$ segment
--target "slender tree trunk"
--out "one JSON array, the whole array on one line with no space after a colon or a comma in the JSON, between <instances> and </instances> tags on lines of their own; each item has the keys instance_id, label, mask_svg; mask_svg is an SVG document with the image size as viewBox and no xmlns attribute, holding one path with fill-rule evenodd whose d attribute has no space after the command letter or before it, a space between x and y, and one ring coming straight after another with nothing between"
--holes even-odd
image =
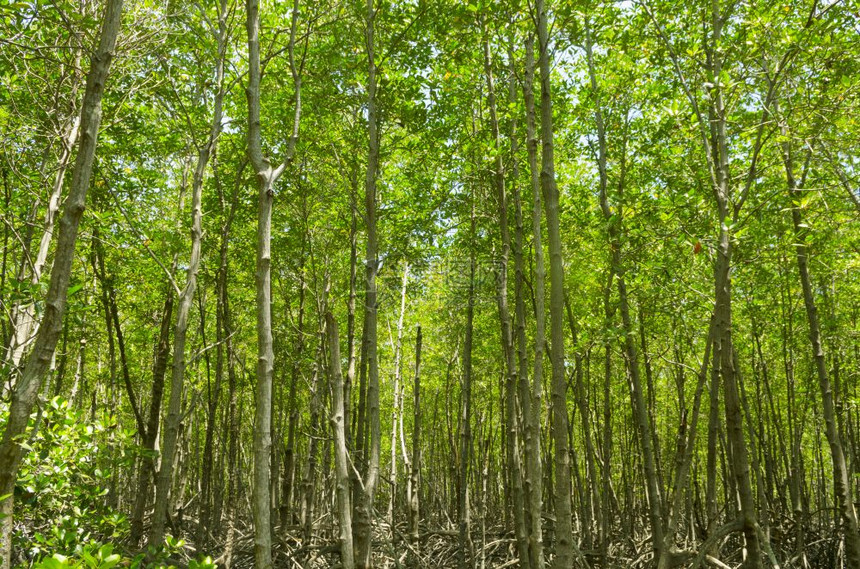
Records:
<instances>
[{"instance_id":1,"label":"slender tree trunk","mask_svg":"<svg viewBox=\"0 0 860 569\"><path fill-rule=\"evenodd\" d=\"M407 497L409 508L409 518L408 531L411 550L410 561L410 567L420 567L420 535L419 531L420 511L420 485L421 438L420 374L421 368L421 356L422 336L421 327L418 326L416 335L415 354L415 370L413 392L413 421L412 444L412 454L410 462L410 473L407 490Z\"/></svg>"},{"instance_id":2,"label":"slender tree trunk","mask_svg":"<svg viewBox=\"0 0 860 569\"><path fill-rule=\"evenodd\" d=\"M310 543L314 535L313 529L315 492L318 473L318 456L320 421L320 414L323 407L321 381L320 376L325 373L324 358L325 333L323 316L320 321L318 332L319 344L313 376L311 383L311 396L308 428L311 434L302 479L301 521L305 540ZM326 310L321 310L319 314L324 315ZM322 303L323 309L326 303Z\"/></svg>"},{"instance_id":3,"label":"slender tree trunk","mask_svg":"<svg viewBox=\"0 0 860 569\"><path fill-rule=\"evenodd\" d=\"M238 195L234 194L227 218L221 228L220 264L217 275L216 292L216 341L218 342L216 356L216 381L219 387L223 386L226 362L228 383L233 375L232 352L232 342L230 326L228 288L229 290L229 250L230 230L238 202ZM215 471L222 475L216 480L212 505L211 524L216 530L209 533L215 536L220 533L224 493L229 492L227 483L230 478L225 476L227 448L223 447L218 454L218 467ZM223 423L221 433L221 445L227 447L229 438L229 408L221 411ZM214 431L217 408L210 405L209 427ZM216 401L220 398L220 389L215 397Z\"/></svg>"},{"instance_id":4,"label":"slender tree trunk","mask_svg":"<svg viewBox=\"0 0 860 569\"><path fill-rule=\"evenodd\" d=\"M54 228L59 210L66 171L80 132L81 116L75 111L74 116L69 120L61 139L61 149L53 186L46 210L43 232L36 255L32 262L30 278L30 285L38 285L47 261L49 250L54 234ZM12 333L7 352L7 363L13 370L19 366L27 348L35 337L37 322L34 303L29 302L12 307L11 328ZM77 83L72 90L72 98L77 94Z\"/></svg>"},{"instance_id":5,"label":"slender tree trunk","mask_svg":"<svg viewBox=\"0 0 860 569\"><path fill-rule=\"evenodd\" d=\"M409 272L409 264L405 261L402 280L400 310L397 328L397 335L394 347L394 374L392 420L392 426L390 444L391 455L390 466L390 479L391 489L387 516L392 540L395 535L395 509L398 490L397 477L397 444L398 426L402 426L403 404L402 376L401 370L403 327L406 305L406 295Z\"/></svg>"},{"instance_id":6,"label":"slender tree trunk","mask_svg":"<svg viewBox=\"0 0 860 569\"><path fill-rule=\"evenodd\" d=\"M170 333L172 320L174 299L174 291L168 282L165 287L165 300L161 315L161 323L153 361L153 376L150 403L146 427L141 434L141 446L143 450L153 454L157 439L166 370L168 362L170 346ZM137 490L130 525L130 543L134 546L138 545L143 534L143 522L147 505L152 494L153 486L152 482L156 472L154 459L149 456L145 456L141 459L137 485Z\"/></svg>"},{"instance_id":7,"label":"slender tree trunk","mask_svg":"<svg viewBox=\"0 0 860 569\"><path fill-rule=\"evenodd\" d=\"M374 0L367 0L366 33L368 68L367 98L368 138L369 143L365 190L365 212L367 237L366 248L365 319L366 348L367 384L366 404L370 435L369 455L363 482L363 487L354 503L353 531L357 569L368 569L373 566L371 560L373 505L379 471L380 440L379 391L379 379L377 349L377 290L376 279L378 268L378 244L376 221L377 217L376 188L379 160L379 142L376 94L377 85L374 34L376 12L374 6Z\"/></svg>"},{"instance_id":8,"label":"slender tree trunk","mask_svg":"<svg viewBox=\"0 0 860 569\"><path fill-rule=\"evenodd\" d=\"M809 232L803 221L801 205L803 191L795 176L792 149L787 126L783 123L781 148L789 196L792 201L791 213L794 232L794 244L798 271L801 283L809 330L809 337L822 400L822 407L826 437L829 445L833 472L833 484L845 542L845 559L849 568L856 569L860 568L860 532L852 495L852 489L841 438L837 423L837 415L824 350L822 345L820 323L808 265L809 253L806 244Z\"/></svg>"},{"instance_id":9,"label":"slender tree trunk","mask_svg":"<svg viewBox=\"0 0 860 569\"><path fill-rule=\"evenodd\" d=\"M611 522L614 516L612 509L611 469L613 452L612 399L611 389L612 381L612 350L608 339L606 338L604 347L603 386L603 439L602 443L603 465L601 476L601 555L604 566L608 565L609 561L608 557L609 553ZM608 330L613 317L614 311L610 303L612 282L614 278L614 274L610 268L607 277L607 281L603 289L604 325Z\"/></svg>"},{"instance_id":10,"label":"slender tree trunk","mask_svg":"<svg viewBox=\"0 0 860 569\"><path fill-rule=\"evenodd\" d=\"M471 452L471 406L473 329L476 261L474 247L470 250L470 263L465 335L462 362L462 376L460 417L459 466L457 474L459 529L459 546L457 552L458 569L466 569L475 567L474 546L471 537L471 528L469 494L468 490ZM471 234L474 238L475 230L474 194L473 193L471 221Z\"/></svg>"},{"instance_id":11,"label":"slender tree trunk","mask_svg":"<svg viewBox=\"0 0 860 569\"><path fill-rule=\"evenodd\" d=\"M542 240L541 217L542 210L539 167L537 159L539 140L537 132L534 91L535 62L534 57L534 34L529 34L526 45L525 80L523 84L523 91L526 110L527 134L527 148L533 205L532 210L532 243L535 258L534 281L535 327L533 372L530 393L530 412L526 419L525 451L527 478L531 480L529 499L531 514L529 541L532 569L544 569L542 524L543 472L541 457L541 432L540 425L543 402L543 373L545 338L545 271Z\"/></svg>"},{"instance_id":12,"label":"slender tree trunk","mask_svg":"<svg viewBox=\"0 0 860 569\"><path fill-rule=\"evenodd\" d=\"M17 439L25 432L30 414L41 387L43 378L49 370L62 328L79 224L84 211L92 172L102 112L102 98L120 27L123 0L107 0L98 45L92 55L82 107L79 145L69 193L61 220L53 266L42 319L32 350L12 393L8 417L0 444L0 538L0 567L6 569L11 566L11 536L13 525L13 492L23 451Z\"/></svg>"},{"instance_id":13,"label":"slender tree trunk","mask_svg":"<svg viewBox=\"0 0 860 569\"><path fill-rule=\"evenodd\" d=\"M274 168L263 153L262 144L260 90L261 77L259 0L246 0L246 22L249 68L246 96L248 104L248 155L255 172L258 192L258 205L256 247L256 272L255 276L256 294L257 370L255 398L253 491L254 552L256 569L272 569L271 482L272 414L272 385L274 362L271 311L271 221L275 184L292 160L297 140L301 110L301 80L294 56L295 39L299 12L298 0L294 0L288 49L294 86L294 114L292 135L288 140L284 161Z\"/></svg>"},{"instance_id":14,"label":"slender tree trunk","mask_svg":"<svg viewBox=\"0 0 860 569\"><path fill-rule=\"evenodd\" d=\"M583 355L579 349L575 357L576 369L575 394L577 406L580 410L584 445L585 443L586 478L589 482L589 488L582 493L583 504L582 509L584 538L588 544L592 543L591 532L592 526L600 528L601 511L598 505L599 501L598 486L597 482L599 478L596 467L596 454L594 446L591 424L591 417L583 374ZM568 298L566 309L571 330L572 343L577 346L577 332L576 325Z\"/></svg>"},{"instance_id":15,"label":"slender tree trunk","mask_svg":"<svg viewBox=\"0 0 860 569\"><path fill-rule=\"evenodd\" d=\"M248 135L249 154L256 174L258 197L256 248L256 311L257 355L255 403L253 491L254 556L256 569L272 569L272 539L270 517L270 481L272 382L274 359L273 354L271 320L271 214L275 182L270 162L263 157L260 118L260 85L259 0L247 0L247 31L249 58L249 79L247 89L249 130Z\"/></svg>"},{"instance_id":16,"label":"slender tree trunk","mask_svg":"<svg viewBox=\"0 0 860 569\"><path fill-rule=\"evenodd\" d=\"M211 514L212 510L211 489L211 478L213 469L209 467L213 462L214 433L218 402L220 397L222 380L223 362L218 361L214 389L209 390L203 456L203 464L201 486L201 507L199 525L203 530L201 531L202 545L208 544L211 531ZM207 157L215 154L221 129L224 88L224 64L227 41L227 0L220 0L219 4L216 36L217 48L216 75L213 117L210 127L209 147ZM226 289L227 253L227 237L229 226L222 228L222 237L218 278L218 287ZM204 329L201 303L201 333ZM219 355L222 338L217 337ZM217 336L222 332L219 325ZM222 304L216 300L219 309Z\"/></svg>"},{"instance_id":17,"label":"slender tree trunk","mask_svg":"<svg viewBox=\"0 0 860 569\"><path fill-rule=\"evenodd\" d=\"M349 294L347 302L347 355L348 359L347 372L344 385L344 420L346 431L347 448L352 449L353 416L352 409L352 388L355 381L356 365L355 318L356 307L357 267L358 258L357 241L358 230L357 225L357 195L358 177L356 172L352 169L350 179L350 263ZM351 479L354 474L350 473Z\"/></svg>"},{"instance_id":18,"label":"slender tree trunk","mask_svg":"<svg viewBox=\"0 0 860 569\"><path fill-rule=\"evenodd\" d=\"M192 183L192 204L191 249L185 284L178 299L177 316L174 330L173 363L167 415L164 422L164 433L161 453L161 463L156 482L156 498L149 538L149 545L156 548L160 547L164 538L164 527L168 517L168 507L178 440L182 419L182 398L186 368L185 349L189 320L196 290L201 256L202 226L202 196L204 177L209 160L217 142L217 138L221 127L221 111L222 91L219 85L211 126L210 135L205 144L200 148ZM223 68L222 59L219 54L219 68ZM223 79L223 70L219 74Z\"/></svg>"},{"instance_id":19,"label":"slender tree trunk","mask_svg":"<svg viewBox=\"0 0 860 569\"><path fill-rule=\"evenodd\" d=\"M556 547L554 567L558 569L569 569L573 564L575 548L572 531L570 461L568 437L567 386L563 325L564 311L564 271L559 223L559 194L555 177L549 41L547 9L543 0L536 0L541 97L542 164L540 176L548 232L550 263L550 316L552 377L552 434L555 447L555 527Z\"/></svg>"},{"instance_id":20,"label":"slender tree trunk","mask_svg":"<svg viewBox=\"0 0 860 569\"><path fill-rule=\"evenodd\" d=\"M255 404L254 441L254 462L253 505L255 536L255 564L262 569L270 569L272 565L271 553L272 545L270 513L270 478L272 391L272 383L274 360L272 340L271 305L271 216L273 192L271 175L258 175L258 215L256 289L257 313L257 334L258 348Z\"/></svg>"},{"instance_id":21,"label":"slender tree trunk","mask_svg":"<svg viewBox=\"0 0 860 569\"><path fill-rule=\"evenodd\" d=\"M630 382L630 392L634 417L636 421L642 453L650 520L652 545L659 569L668 569L668 548L664 541L664 533L662 509L663 502L656 464L653 433L643 390L637 351L627 292L625 274L621 253L623 228L621 227L623 211L619 204L613 213L608 194L607 147L605 126L592 54L591 34L588 20L586 17L586 50L591 88L595 97L595 118L598 136L598 165L600 189L599 194L600 207L607 222L610 251L611 270L616 276L624 339L624 351ZM618 186L619 202L622 202L626 173L626 132L624 134Z\"/></svg>"},{"instance_id":22,"label":"slender tree trunk","mask_svg":"<svg viewBox=\"0 0 860 569\"><path fill-rule=\"evenodd\" d=\"M506 453L509 473L511 478L514 528L521 567L529 567L529 555L528 534L525 523L521 457L516 402L518 378L514 335L508 302L508 270L511 242L508 218L508 210L500 132L496 104L495 84L493 76L489 40L484 40L484 69L487 82L488 103L495 156L493 179L496 193L497 207L497 217L500 229L500 245L501 249L496 282L497 303L501 328L501 340L505 362L505 401L507 436Z\"/></svg>"},{"instance_id":23,"label":"slender tree trunk","mask_svg":"<svg viewBox=\"0 0 860 569\"><path fill-rule=\"evenodd\" d=\"M216 86L213 111L209 135L204 145L200 147L192 183L192 207L191 250L185 285L179 297L174 335L174 352L170 394L162 444L161 464L156 483L156 499L149 539L149 546L160 547L163 540L164 526L168 516L169 497L175 458L178 433L182 416L181 405L185 374L185 348L188 324L196 290L201 254L202 228L202 196L204 180L209 161L216 148L222 125L224 62L226 50L226 0L221 0L219 15L219 30L216 38L218 46L216 65ZM204 474L204 485L208 493L208 480ZM208 435L211 450L211 431ZM208 518L208 506L205 511Z\"/></svg>"},{"instance_id":24,"label":"slender tree trunk","mask_svg":"<svg viewBox=\"0 0 860 569\"><path fill-rule=\"evenodd\" d=\"M156 477L158 471L156 458L154 458L161 420L161 411L166 373L170 357L170 344L176 290L172 275L174 275L179 262L179 255L175 252L169 274L164 284L165 296L160 326L153 357L153 375L151 396L146 428L141 437L143 447L151 456L142 459L138 480L138 491L132 516L130 531L130 542L137 546L143 536L143 521L150 499L154 496ZM178 194L176 229L178 233L181 229L181 215L184 210L186 186L183 172L183 182L180 186Z\"/></svg>"},{"instance_id":25,"label":"slender tree trunk","mask_svg":"<svg viewBox=\"0 0 860 569\"><path fill-rule=\"evenodd\" d=\"M731 245L729 232L725 228L725 220L721 220L721 229L716 268L716 285L717 307L715 312L716 318L718 348L715 352L715 360L718 360L719 372L723 380L725 412L727 436L731 452L730 466L738 494L740 505L740 511L748 555L744 567L757 568L762 566L760 543L757 531L758 524L756 519L755 504L750 479L750 470L747 447L743 431L741 405L733 354L731 291L730 273Z\"/></svg>"},{"instance_id":26,"label":"slender tree trunk","mask_svg":"<svg viewBox=\"0 0 860 569\"><path fill-rule=\"evenodd\" d=\"M289 525L290 511L292 507L295 475L295 435L298 424L300 412L296 405L297 390L301 368L301 362L305 346L304 335L304 323L306 287L304 272L305 259L303 246L299 266L299 305L297 321L297 334L295 347L293 353L293 362L289 390L287 411L289 414L287 436L284 451L284 466L282 477L281 503L279 507L280 526L284 528Z\"/></svg>"},{"instance_id":27,"label":"slender tree trunk","mask_svg":"<svg viewBox=\"0 0 860 569\"><path fill-rule=\"evenodd\" d=\"M332 393L332 413L331 422L335 438L336 491L340 549L340 556L343 569L353 569L354 565L350 489L350 480L344 418L344 402L339 339L336 321L330 311L326 316L329 340L331 389Z\"/></svg>"}]
</instances>

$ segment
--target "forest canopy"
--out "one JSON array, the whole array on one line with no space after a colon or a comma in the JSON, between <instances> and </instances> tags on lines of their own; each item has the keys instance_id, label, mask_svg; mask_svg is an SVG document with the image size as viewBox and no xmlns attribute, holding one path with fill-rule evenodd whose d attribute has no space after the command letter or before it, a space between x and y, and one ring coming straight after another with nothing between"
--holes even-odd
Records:
<instances>
[{"instance_id":1,"label":"forest canopy","mask_svg":"<svg viewBox=\"0 0 860 569\"><path fill-rule=\"evenodd\" d=\"M860 568L860 121L860 10L851 0L204 0L26 0L0 6L0 568L291 567L611 568Z\"/></svg>"}]
</instances>

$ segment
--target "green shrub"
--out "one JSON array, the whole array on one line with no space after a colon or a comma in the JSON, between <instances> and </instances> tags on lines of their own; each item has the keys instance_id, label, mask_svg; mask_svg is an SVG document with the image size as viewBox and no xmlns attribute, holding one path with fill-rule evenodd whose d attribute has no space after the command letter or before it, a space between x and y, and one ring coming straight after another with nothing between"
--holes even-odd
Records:
<instances>
[{"instance_id":1,"label":"green shrub","mask_svg":"<svg viewBox=\"0 0 860 569\"><path fill-rule=\"evenodd\" d=\"M132 569L178 569L173 565L169 565L166 560L168 553L176 553L181 550L184 545L183 540L173 540L169 537L164 548L154 556L141 553L133 558L128 558L114 552L113 544L91 544L83 547L77 555L70 557L57 553L44 557L33 565L33 569L112 569L118 565ZM188 560L187 569L214 569L218 567L209 556Z\"/></svg>"},{"instance_id":2,"label":"green shrub","mask_svg":"<svg viewBox=\"0 0 860 569\"><path fill-rule=\"evenodd\" d=\"M34 569L111 569L119 563L122 559L121 555L113 553L113 544L98 545L95 544L85 547L80 551L79 555L74 558L70 558L58 553L43 558L34 565Z\"/></svg>"},{"instance_id":3,"label":"green shrub","mask_svg":"<svg viewBox=\"0 0 860 569\"><path fill-rule=\"evenodd\" d=\"M134 458L127 452L119 450L133 448L132 433L119 429L109 416L91 421L71 408L68 401L58 397L45 404L40 418L32 418L27 440L19 442L24 452L15 489L15 519L13 541L19 561L38 559L48 555L45 562L58 563L67 556L74 556L80 563L87 563L84 553L95 559L99 559L92 550L92 544L123 540L129 528L126 518L109 507L106 499L113 469Z\"/></svg>"}]
</instances>

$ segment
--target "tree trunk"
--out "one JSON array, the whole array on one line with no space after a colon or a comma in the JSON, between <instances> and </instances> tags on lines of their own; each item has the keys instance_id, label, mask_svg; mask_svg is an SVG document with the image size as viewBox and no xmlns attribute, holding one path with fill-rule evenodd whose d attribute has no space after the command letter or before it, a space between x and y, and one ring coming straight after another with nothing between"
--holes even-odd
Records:
<instances>
[{"instance_id":1,"label":"tree trunk","mask_svg":"<svg viewBox=\"0 0 860 569\"><path fill-rule=\"evenodd\" d=\"M840 434L837 423L837 415L824 350L822 344L818 310L814 295L808 264L809 254L806 243L810 230L803 224L801 204L803 193L795 177L791 144L787 127L783 123L781 148L789 196L792 201L791 213L794 232L794 244L798 269L809 328L809 338L821 395L826 439L829 445L833 472L833 484L839 512L843 525L842 529L845 542L845 557L848 567L855 569L860 568L860 532L852 495L851 483Z\"/></svg>"},{"instance_id":2,"label":"tree trunk","mask_svg":"<svg viewBox=\"0 0 860 569\"><path fill-rule=\"evenodd\" d=\"M497 202L497 218L500 229L500 244L501 250L496 281L496 292L501 331L501 341L505 362L505 403L507 434L506 441L506 453L509 473L511 477L514 529L521 567L529 567L529 554L528 534L525 523L521 457L516 403L518 376L514 338L508 302L508 269L511 244L500 132L496 106L496 98L489 41L485 39L483 48L484 54L484 69L487 82L488 103L495 156L493 177Z\"/></svg>"},{"instance_id":3,"label":"tree trunk","mask_svg":"<svg viewBox=\"0 0 860 569\"><path fill-rule=\"evenodd\" d=\"M539 140L536 127L535 99L533 90L535 69L534 50L534 34L529 34L526 45L525 80L523 86L527 125L527 150L531 182L532 202L532 243L535 259L534 278L535 328L533 373L530 391L530 412L526 418L525 451L527 477L530 481L529 506L531 513L531 525L529 535L530 554L532 569L544 569L544 561L542 528L543 468L541 460L541 437L540 424L543 405L543 373L545 338L545 271L542 240L541 219L542 205L540 183L540 173L537 160Z\"/></svg>"},{"instance_id":4,"label":"tree trunk","mask_svg":"<svg viewBox=\"0 0 860 569\"><path fill-rule=\"evenodd\" d=\"M420 487L421 432L420 381L422 334L420 325L418 326L416 335L415 354L415 371L413 391L413 422L411 467L407 490L407 497L409 508L409 518L408 531L411 550L410 561L410 567L420 567L420 537L419 532L420 510Z\"/></svg>"},{"instance_id":5,"label":"tree trunk","mask_svg":"<svg viewBox=\"0 0 860 569\"><path fill-rule=\"evenodd\" d=\"M38 285L45 266L54 232L55 221L59 210L66 170L78 137L81 118L76 112L74 116L69 122L61 140L62 149L59 158L52 191L48 202L43 231L36 256L32 263L30 284ZM37 322L34 303L18 304L12 308L11 323L12 336L8 348L6 362L13 370L19 366L27 348L35 336ZM74 94L78 89L72 89Z\"/></svg>"},{"instance_id":6,"label":"tree trunk","mask_svg":"<svg viewBox=\"0 0 860 569\"><path fill-rule=\"evenodd\" d=\"M559 224L559 194L555 177L549 41L547 11L543 0L536 0L541 97L542 164L540 176L548 232L550 263L550 316L552 376L552 435L555 448L555 529L556 547L554 567L558 569L569 569L573 564L573 559L576 548L572 535L570 457L568 439L567 387L563 325L564 309L564 271Z\"/></svg>"},{"instance_id":7,"label":"tree trunk","mask_svg":"<svg viewBox=\"0 0 860 569\"><path fill-rule=\"evenodd\" d=\"M294 109L293 132L287 143L284 161L274 169L262 150L260 87L261 80L259 0L246 0L246 26L248 47L249 67L246 95L248 106L248 155L255 172L258 194L258 202L255 287L256 291L257 370L255 400L253 491L254 552L256 569L272 569L271 489L272 385L274 362L271 313L271 219L275 184L292 160L297 140L301 110L301 80L294 59L294 52L298 14L298 0L294 0L288 49L294 86Z\"/></svg>"},{"instance_id":8,"label":"tree trunk","mask_svg":"<svg viewBox=\"0 0 860 569\"><path fill-rule=\"evenodd\" d=\"M11 536L13 525L13 494L22 452L17 439L25 432L30 414L41 387L42 380L51 365L55 348L61 332L79 224L85 208L87 192L89 188L102 113L102 98L120 27L123 0L107 0L98 45L92 56L82 106L80 138L69 194L61 220L59 234L43 316L33 348L12 393L7 421L0 444L0 536L0 563L4 569L11 566Z\"/></svg>"},{"instance_id":9,"label":"tree trunk","mask_svg":"<svg viewBox=\"0 0 860 569\"><path fill-rule=\"evenodd\" d=\"M210 158L215 151L222 124L224 61L226 50L226 2L222 0L219 13L218 52L216 66L216 87L213 112L209 135L204 145L200 147L192 182L192 209L191 250L185 285L179 297L174 335L174 348L170 395L162 443L161 464L156 483L156 499L149 539L150 547L160 547L163 541L164 527L168 514L169 497L175 459L178 432L182 418L181 405L185 374L185 347L188 324L196 290L201 254L202 228L202 194L205 175Z\"/></svg>"},{"instance_id":10,"label":"tree trunk","mask_svg":"<svg viewBox=\"0 0 860 569\"><path fill-rule=\"evenodd\" d=\"M164 434L162 442L161 463L156 482L156 498L149 538L149 545L156 548L161 547L164 537L164 527L167 520L170 490L173 479L173 473L182 414L182 398L186 368L185 347L190 314L197 286L197 278L200 265L202 233L202 194L204 178L209 159L214 149L221 126L221 97L217 94L210 135L206 143L200 148L192 183L192 204L191 249L185 285L180 294L177 309L177 318L174 330L173 363L167 415L164 422Z\"/></svg>"},{"instance_id":11,"label":"tree trunk","mask_svg":"<svg viewBox=\"0 0 860 569\"><path fill-rule=\"evenodd\" d=\"M378 255L376 186L379 160L379 142L376 92L377 86L374 37L375 14L374 0L367 0L366 33L368 68L367 99L368 141L368 157L365 190L365 210L367 238L366 251L365 315L364 320L366 343L365 359L362 365L367 367L367 389L366 402L370 436L369 454L363 479L363 486L354 502L353 531L356 565L360 569L369 569L372 565L371 555L372 537L373 505L378 478L380 449L379 382L377 350L377 296L376 279L378 268Z\"/></svg>"},{"instance_id":12,"label":"tree trunk","mask_svg":"<svg viewBox=\"0 0 860 569\"><path fill-rule=\"evenodd\" d=\"M134 506L130 526L130 543L134 546L138 545L143 534L143 520L148 502L152 494L153 484L153 478L156 472L154 459L146 453L154 453L157 439L166 370L168 362L170 346L170 333L172 320L174 299L174 292L169 283L165 287L165 299L162 311L160 329L153 359L153 379L148 417L146 428L141 434L141 447L145 452L141 460Z\"/></svg>"},{"instance_id":13,"label":"tree trunk","mask_svg":"<svg viewBox=\"0 0 860 569\"><path fill-rule=\"evenodd\" d=\"M586 17L586 50L591 88L595 98L595 119L598 137L599 200L601 209L606 220L610 250L610 267L616 278L624 338L624 352L629 374L631 402L641 445L651 529L651 540L658 569L668 569L668 548L664 542L664 533L662 509L663 502L655 459L654 440L642 385L637 351L627 292L624 268L621 253L623 228L621 227L623 211L619 204L613 214L608 197L607 146L606 133L593 58L590 28ZM626 173L626 132L621 148L620 167L618 188L619 202L623 202L623 195Z\"/></svg>"},{"instance_id":14,"label":"tree trunk","mask_svg":"<svg viewBox=\"0 0 860 569\"><path fill-rule=\"evenodd\" d=\"M476 262L474 246L470 252L470 261L468 295L466 311L465 334L462 361L462 377L459 440L459 467L457 472L459 539L459 546L457 550L458 569L467 569L475 566L474 546L471 537L470 507L468 491L471 449L471 406L473 330ZM475 231L474 192L472 196L471 234L474 239Z\"/></svg>"},{"instance_id":15,"label":"tree trunk","mask_svg":"<svg viewBox=\"0 0 860 569\"><path fill-rule=\"evenodd\" d=\"M739 393L733 355L731 291L730 272L731 248L730 236L724 221L722 220L716 270L716 295L717 299L715 312L718 348L714 352L714 358L723 381L726 427L731 453L730 465L739 498L744 537L747 545L747 555L745 567L756 569L762 566L760 543L757 531L758 524L756 519L754 498L750 481L750 471L747 447L744 437Z\"/></svg>"},{"instance_id":16,"label":"tree trunk","mask_svg":"<svg viewBox=\"0 0 860 569\"><path fill-rule=\"evenodd\" d=\"M297 334L295 347L293 353L293 362L289 390L287 411L289 414L286 444L284 450L284 467L282 475L282 488L279 509L280 524L283 529L290 523L290 512L293 500L295 473L295 435L299 420L300 410L295 406L302 358L305 344L304 335L305 293L306 286L304 274L304 266L305 260L303 247L299 265L299 305L297 321Z\"/></svg>"},{"instance_id":17,"label":"tree trunk","mask_svg":"<svg viewBox=\"0 0 860 569\"><path fill-rule=\"evenodd\" d=\"M354 565L350 495L350 481L344 419L344 402L339 339L336 320L329 311L326 315L329 339L331 388L332 394L332 413L331 422L335 440L336 489L340 550L341 561L343 569L353 569Z\"/></svg>"},{"instance_id":18,"label":"tree trunk","mask_svg":"<svg viewBox=\"0 0 860 569\"><path fill-rule=\"evenodd\" d=\"M217 325L217 339L219 360L216 364L217 368L214 389L209 390L203 454L202 460L204 465L202 469L201 491L200 528L201 546L208 544L212 531L211 517L212 511L211 480L213 468L209 467L213 462L214 433L223 375L223 352L221 348L223 326ZM210 129L209 154L215 154L221 127L224 92L224 63L227 41L227 0L220 0L216 35L217 51L214 105L214 111ZM231 208L230 218L221 230L220 260L216 295L226 295L228 237L229 233L229 224L232 220L232 213L235 209ZM224 305L216 299L217 311ZM202 308L201 302L201 331L203 331ZM215 320L222 320L219 312Z\"/></svg>"},{"instance_id":19,"label":"tree trunk","mask_svg":"<svg viewBox=\"0 0 860 569\"><path fill-rule=\"evenodd\" d=\"M398 426L402 426L403 406L403 397L401 364L402 354L403 322L405 314L407 294L406 296L409 271L409 263L404 261L404 268L402 280L400 310L397 327L397 336L393 347L394 355L394 375L391 437L390 442L391 457L390 466L390 479L391 489L387 516L392 540L395 534L395 509L398 490L397 477L397 450Z\"/></svg>"}]
</instances>

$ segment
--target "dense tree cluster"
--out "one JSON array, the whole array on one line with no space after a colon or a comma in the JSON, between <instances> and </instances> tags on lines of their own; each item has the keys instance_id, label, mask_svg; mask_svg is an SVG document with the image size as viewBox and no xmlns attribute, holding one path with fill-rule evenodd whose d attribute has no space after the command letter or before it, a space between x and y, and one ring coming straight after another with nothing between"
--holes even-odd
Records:
<instances>
[{"instance_id":1,"label":"dense tree cluster","mask_svg":"<svg viewBox=\"0 0 860 569\"><path fill-rule=\"evenodd\" d=\"M0 5L0 342L0 567L229 566L450 567L848 567L860 569L860 394L860 12L849 0L581 0L264 1L30 0Z\"/></svg>"}]
</instances>

